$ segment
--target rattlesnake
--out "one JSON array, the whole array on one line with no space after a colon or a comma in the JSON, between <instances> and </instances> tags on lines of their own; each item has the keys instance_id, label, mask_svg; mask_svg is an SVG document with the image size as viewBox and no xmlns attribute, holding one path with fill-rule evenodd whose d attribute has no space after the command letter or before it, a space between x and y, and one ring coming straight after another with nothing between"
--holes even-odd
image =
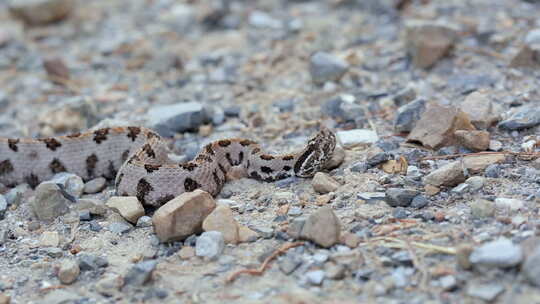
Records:
<instances>
[{"instance_id":1,"label":"rattlesnake","mask_svg":"<svg viewBox=\"0 0 540 304\"><path fill-rule=\"evenodd\" d=\"M182 193L200 189L204 190L215 196L219 193L225 182L228 174L233 168L252 178L267 181L273 181L295 175L301 177L309 177L321 170L325 163L331 159L336 143L335 135L329 129L323 128L309 140L305 148L298 153L282 155L270 155L263 152L257 143L248 139L225 139L216 141L206 145L193 161L177 164L168 158L168 149L163 139L151 130L140 127L115 127L99 129L92 132L80 133L59 137L36 139L14 139L0 138L0 183L10 186L25 182L34 188L42 181L49 179L56 173L71 172L87 180L102 176L111 179L115 179L116 194L124 196L136 196L143 204L158 207Z\"/></svg>"}]
</instances>

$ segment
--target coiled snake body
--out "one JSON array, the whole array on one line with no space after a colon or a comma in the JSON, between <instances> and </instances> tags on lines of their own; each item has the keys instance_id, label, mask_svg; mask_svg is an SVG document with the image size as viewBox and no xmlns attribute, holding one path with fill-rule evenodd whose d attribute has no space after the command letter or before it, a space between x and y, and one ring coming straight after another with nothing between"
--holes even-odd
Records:
<instances>
[{"instance_id":1,"label":"coiled snake body","mask_svg":"<svg viewBox=\"0 0 540 304\"><path fill-rule=\"evenodd\" d=\"M87 180L101 176L115 180L117 195L136 196L144 205L159 206L184 192L202 189L215 196L219 193L226 181L227 174L234 167L241 170L245 175L259 180L272 181L292 176L306 177L313 176L332 156L336 142L334 134L326 128L321 129L316 135L309 140L305 148L297 153L282 155L271 155L264 153L255 142L247 139L226 139L213 142L205 146L193 161L182 163L175 163L167 157L169 151L164 141L153 131L140 127L116 127L100 129L95 131L51 138L35 139L14 139L0 138L0 182L6 185L14 185L25 182L34 187L42 181L49 179L56 173L65 172L73 173Z\"/></svg>"}]
</instances>

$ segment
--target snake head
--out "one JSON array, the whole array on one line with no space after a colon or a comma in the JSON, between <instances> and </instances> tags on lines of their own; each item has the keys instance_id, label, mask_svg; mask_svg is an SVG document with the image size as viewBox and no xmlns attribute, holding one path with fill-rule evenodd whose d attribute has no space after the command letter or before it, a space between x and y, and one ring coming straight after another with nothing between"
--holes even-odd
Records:
<instances>
[{"instance_id":1,"label":"snake head","mask_svg":"<svg viewBox=\"0 0 540 304\"><path fill-rule=\"evenodd\" d=\"M324 166L332 157L336 144L336 139L335 134L326 127L322 127L320 131L309 140L307 146L300 154L294 166L295 175L301 177L311 177L317 172L322 170Z\"/></svg>"}]
</instances>

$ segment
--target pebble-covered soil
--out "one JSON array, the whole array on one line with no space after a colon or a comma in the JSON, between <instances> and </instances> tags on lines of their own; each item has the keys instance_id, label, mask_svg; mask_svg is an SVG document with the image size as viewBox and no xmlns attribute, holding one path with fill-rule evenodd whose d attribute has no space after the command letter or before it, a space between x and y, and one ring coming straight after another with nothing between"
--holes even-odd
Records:
<instances>
[{"instance_id":1,"label":"pebble-covered soil","mask_svg":"<svg viewBox=\"0 0 540 304\"><path fill-rule=\"evenodd\" d=\"M323 126L335 131L339 144L325 170L310 178L291 177L271 183L230 175L230 180L215 199L201 190L180 195L159 209L143 206L137 197L116 197L113 182L100 176L89 180L64 172L38 185L0 185L0 304L23 303L540 303L540 187L540 72L540 2L532 0L331 0L327 1L245 0L101 0L9 0L0 2L0 137L43 138L115 126L142 126L153 129L169 142L172 158L179 162L191 160L209 142L234 136L258 141L270 154L296 151ZM10 169L5 155L0 155L0 180Z\"/></svg>"}]
</instances>

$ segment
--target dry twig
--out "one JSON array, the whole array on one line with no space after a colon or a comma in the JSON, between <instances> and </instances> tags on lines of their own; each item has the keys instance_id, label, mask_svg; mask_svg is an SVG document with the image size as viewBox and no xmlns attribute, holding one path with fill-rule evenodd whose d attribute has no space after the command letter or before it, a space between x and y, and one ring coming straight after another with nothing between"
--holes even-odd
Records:
<instances>
[{"instance_id":1,"label":"dry twig","mask_svg":"<svg viewBox=\"0 0 540 304\"><path fill-rule=\"evenodd\" d=\"M463 157L470 156L490 155L499 154L510 155L526 157L540 157L540 153L536 152L520 152L504 151L500 151L498 152L485 152L469 153L455 154L436 156L432 156L421 158L421 160L429 160L450 159Z\"/></svg>"},{"instance_id":2,"label":"dry twig","mask_svg":"<svg viewBox=\"0 0 540 304\"><path fill-rule=\"evenodd\" d=\"M408 244L415 247L432 251L452 255L456 255L456 249L451 247L446 247L429 244L422 243L418 242L413 242L407 243L407 241L403 240L393 237L376 237L369 240L372 241L378 241L393 242L387 246L390 247L403 249L407 249Z\"/></svg>"},{"instance_id":3,"label":"dry twig","mask_svg":"<svg viewBox=\"0 0 540 304\"><path fill-rule=\"evenodd\" d=\"M227 278L226 283L230 283L234 281L238 276L244 273L252 275L256 275L258 276L262 275L268 266L269 262L276 258L279 255L284 253L288 250L292 248L304 245L304 242L293 242L291 243L287 243L283 245L266 258L259 268L255 269L243 269L233 273Z\"/></svg>"}]
</instances>

